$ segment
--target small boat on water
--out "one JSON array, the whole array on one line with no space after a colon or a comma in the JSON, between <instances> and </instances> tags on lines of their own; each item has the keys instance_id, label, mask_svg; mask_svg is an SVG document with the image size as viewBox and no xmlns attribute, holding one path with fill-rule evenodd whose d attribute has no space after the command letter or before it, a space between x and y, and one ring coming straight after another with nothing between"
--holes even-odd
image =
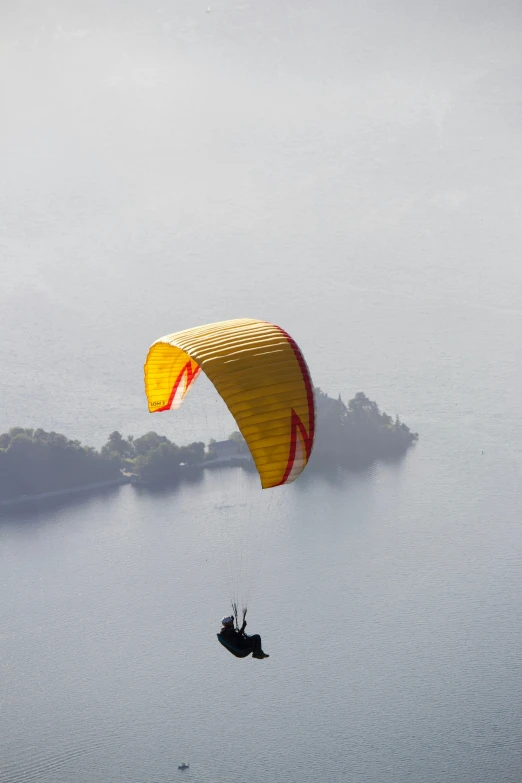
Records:
<instances>
[{"instance_id":1,"label":"small boat on water","mask_svg":"<svg viewBox=\"0 0 522 783\"><path fill-rule=\"evenodd\" d=\"M189 768L189 764L188 764L184 762L179 765L178 766L178 770L185 770Z\"/></svg>"}]
</instances>

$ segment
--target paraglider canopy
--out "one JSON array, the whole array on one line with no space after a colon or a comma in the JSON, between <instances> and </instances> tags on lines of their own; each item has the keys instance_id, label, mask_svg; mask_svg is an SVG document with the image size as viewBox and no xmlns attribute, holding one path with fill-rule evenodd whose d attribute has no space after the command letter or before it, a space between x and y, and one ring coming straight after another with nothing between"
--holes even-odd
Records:
<instances>
[{"instance_id":1,"label":"paraglider canopy","mask_svg":"<svg viewBox=\"0 0 522 783\"><path fill-rule=\"evenodd\" d=\"M315 413L313 387L307 365L298 346L288 333L276 325L252 319L235 319L206 325L170 334L157 340L150 348L145 365L145 386L150 412L156 412L179 408L200 371L205 371L235 419L255 462L264 489L290 483L296 479L308 462L313 446L315 426Z\"/></svg>"}]
</instances>

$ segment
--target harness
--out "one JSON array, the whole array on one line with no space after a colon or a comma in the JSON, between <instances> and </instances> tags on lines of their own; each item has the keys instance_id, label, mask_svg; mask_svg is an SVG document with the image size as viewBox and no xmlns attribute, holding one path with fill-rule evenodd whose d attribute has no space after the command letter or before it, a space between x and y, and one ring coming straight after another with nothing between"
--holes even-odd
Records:
<instances>
[{"instance_id":1,"label":"harness","mask_svg":"<svg viewBox=\"0 0 522 783\"><path fill-rule=\"evenodd\" d=\"M226 640L218 632L217 637L218 641L231 653L236 657L240 658L244 658L251 654L252 651L247 649L239 649L231 644Z\"/></svg>"}]
</instances>

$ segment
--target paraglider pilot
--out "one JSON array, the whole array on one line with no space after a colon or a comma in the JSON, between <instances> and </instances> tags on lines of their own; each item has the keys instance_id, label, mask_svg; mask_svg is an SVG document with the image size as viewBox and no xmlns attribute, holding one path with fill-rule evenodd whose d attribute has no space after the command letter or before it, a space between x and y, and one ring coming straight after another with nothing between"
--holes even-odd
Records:
<instances>
[{"instance_id":1,"label":"paraglider pilot","mask_svg":"<svg viewBox=\"0 0 522 783\"><path fill-rule=\"evenodd\" d=\"M222 619L222 627L218 635L218 640L233 654L237 657L247 657L251 652L252 658L261 659L267 658L270 656L262 651L261 636L257 634L249 636L244 633L247 624L246 619L246 609L243 613L243 621L240 629L234 626L234 616L227 616Z\"/></svg>"}]
</instances>

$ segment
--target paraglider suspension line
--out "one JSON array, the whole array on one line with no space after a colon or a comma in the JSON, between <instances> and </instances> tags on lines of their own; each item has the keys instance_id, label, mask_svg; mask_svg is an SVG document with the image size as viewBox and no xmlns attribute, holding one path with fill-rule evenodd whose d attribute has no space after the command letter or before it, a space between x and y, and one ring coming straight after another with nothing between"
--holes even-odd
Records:
<instances>
[{"instance_id":1,"label":"paraglider suspension line","mask_svg":"<svg viewBox=\"0 0 522 783\"><path fill-rule=\"evenodd\" d=\"M233 615L235 620L235 624L236 630L240 631L240 626L238 620L238 609L237 604L236 602L232 602L231 606L232 606ZM243 623L246 617L247 612L247 608L246 606L242 608L243 621Z\"/></svg>"}]
</instances>

